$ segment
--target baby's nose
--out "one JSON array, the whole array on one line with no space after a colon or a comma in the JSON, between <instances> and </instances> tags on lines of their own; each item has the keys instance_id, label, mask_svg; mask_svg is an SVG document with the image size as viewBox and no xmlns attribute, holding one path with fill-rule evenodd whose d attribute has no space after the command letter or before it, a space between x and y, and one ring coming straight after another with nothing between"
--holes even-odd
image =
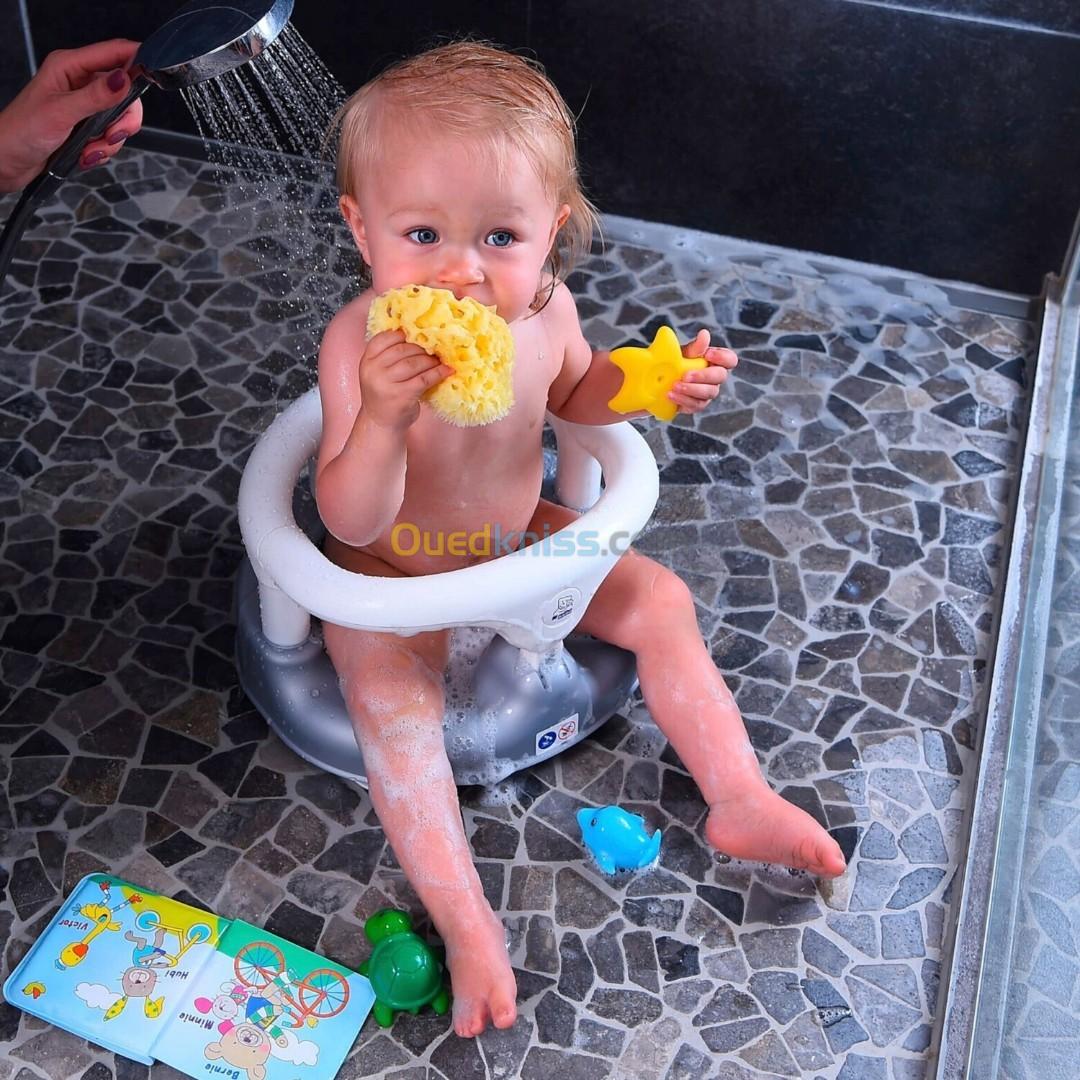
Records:
<instances>
[{"instance_id":1,"label":"baby's nose","mask_svg":"<svg viewBox=\"0 0 1080 1080\"><path fill-rule=\"evenodd\" d=\"M479 260L474 252L462 250L452 252L448 252L439 267L439 280L442 285L449 288L465 286L483 281L483 272Z\"/></svg>"}]
</instances>

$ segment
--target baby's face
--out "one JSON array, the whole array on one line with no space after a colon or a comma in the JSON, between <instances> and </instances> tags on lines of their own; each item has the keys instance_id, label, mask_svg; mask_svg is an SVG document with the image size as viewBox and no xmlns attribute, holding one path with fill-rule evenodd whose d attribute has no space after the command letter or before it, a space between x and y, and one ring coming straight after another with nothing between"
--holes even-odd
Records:
<instances>
[{"instance_id":1,"label":"baby's face","mask_svg":"<svg viewBox=\"0 0 1080 1080\"><path fill-rule=\"evenodd\" d=\"M341 205L365 260L371 268L374 290L379 293L411 283L452 290L458 298L469 296L486 305L496 305L499 314L510 323L526 314L540 286L542 270L556 232L565 219L523 154L511 150L504 169L498 170L478 152L451 138L434 136L424 140L400 137L388 146L383 165L371 176L364 177L359 201L344 198Z\"/></svg>"}]
</instances>

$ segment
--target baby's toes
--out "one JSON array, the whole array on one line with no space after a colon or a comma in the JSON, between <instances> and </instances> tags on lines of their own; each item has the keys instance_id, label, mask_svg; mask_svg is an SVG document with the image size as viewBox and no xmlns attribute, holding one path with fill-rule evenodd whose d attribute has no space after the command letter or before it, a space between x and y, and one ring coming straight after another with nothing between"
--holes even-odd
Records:
<instances>
[{"instance_id":1,"label":"baby's toes","mask_svg":"<svg viewBox=\"0 0 1080 1080\"><path fill-rule=\"evenodd\" d=\"M793 863L798 867L809 870L813 874L824 877L836 877L841 875L847 867L844 857L836 841L827 835L823 838L807 838L796 844Z\"/></svg>"},{"instance_id":2,"label":"baby's toes","mask_svg":"<svg viewBox=\"0 0 1080 1080\"><path fill-rule=\"evenodd\" d=\"M516 1020L516 1003L514 995L501 991L497 991L492 995L491 1013L495 1028L510 1028Z\"/></svg>"},{"instance_id":3,"label":"baby's toes","mask_svg":"<svg viewBox=\"0 0 1080 1080\"><path fill-rule=\"evenodd\" d=\"M830 837L829 843L822 842L819 846L818 857L822 868L820 872L822 876L835 877L842 875L848 867L842 851L837 842Z\"/></svg>"},{"instance_id":4,"label":"baby's toes","mask_svg":"<svg viewBox=\"0 0 1080 1080\"><path fill-rule=\"evenodd\" d=\"M481 1002L466 1002L460 999L455 999L453 1011L453 1026L457 1035L464 1038L471 1038L481 1034L485 1027L487 1011L485 1005Z\"/></svg>"}]
</instances>

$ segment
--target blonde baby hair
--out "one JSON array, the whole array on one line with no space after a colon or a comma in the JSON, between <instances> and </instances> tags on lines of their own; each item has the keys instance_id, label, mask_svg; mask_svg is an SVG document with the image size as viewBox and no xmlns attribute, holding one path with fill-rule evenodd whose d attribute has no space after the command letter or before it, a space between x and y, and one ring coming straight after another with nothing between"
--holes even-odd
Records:
<instances>
[{"instance_id":1,"label":"blonde baby hair","mask_svg":"<svg viewBox=\"0 0 1080 1080\"><path fill-rule=\"evenodd\" d=\"M356 197L366 175L377 166L386 141L387 124L395 130L429 131L432 127L480 146L498 169L510 149L524 153L556 206L567 204L571 213L554 241L546 268L551 276L550 286L533 300L533 311L541 309L578 260L589 253L594 232L599 232L598 214L581 189L575 141L575 119L556 88L537 62L482 41L457 40L396 62L358 90L341 106L330 132L338 132L337 181L340 194Z\"/></svg>"}]
</instances>

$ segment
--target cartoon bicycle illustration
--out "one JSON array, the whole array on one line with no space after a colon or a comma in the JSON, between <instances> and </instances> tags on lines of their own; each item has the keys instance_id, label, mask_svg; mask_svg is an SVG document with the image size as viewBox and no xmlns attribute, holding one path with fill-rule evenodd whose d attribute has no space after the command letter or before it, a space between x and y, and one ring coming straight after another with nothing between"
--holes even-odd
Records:
<instances>
[{"instance_id":1,"label":"cartoon bicycle illustration","mask_svg":"<svg viewBox=\"0 0 1080 1080\"><path fill-rule=\"evenodd\" d=\"M159 913L152 909L142 910L136 917L135 922L136 929L147 935L153 935L153 946L148 948L143 940L143 950L147 955L134 961L148 966L161 967L175 967L187 951L194 946L208 942L213 936L213 929L207 923L195 923L186 928L167 925L161 921ZM172 935L179 946L174 954L162 948L166 935ZM136 940L132 935L129 940Z\"/></svg>"},{"instance_id":2,"label":"cartoon bicycle illustration","mask_svg":"<svg viewBox=\"0 0 1080 1080\"><path fill-rule=\"evenodd\" d=\"M234 969L237 980L260 998L277 1007L283 1020L286 1013L292 1027L313 1026L320 1020L335 1016L345 1008L349 998L348 982L339 972L329 968L314 969L301 980L294 980L288 971L282 951L269 941L253 941L242 946L235 956Z\"/></svg>"}]
</instances>

